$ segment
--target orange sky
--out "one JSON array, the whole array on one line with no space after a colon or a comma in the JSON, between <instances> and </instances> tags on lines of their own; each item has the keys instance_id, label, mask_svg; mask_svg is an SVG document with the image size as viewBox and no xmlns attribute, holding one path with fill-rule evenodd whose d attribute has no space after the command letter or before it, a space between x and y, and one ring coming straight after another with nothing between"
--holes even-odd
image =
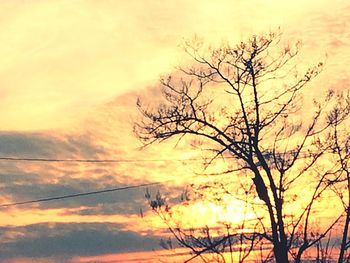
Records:
<instances>
[{"instance_id":1,"label":"orange sky","mask_svg":"<svg viewBox=\"0 0 350 263\"><path fill-rule=\"evenodd\" d=\"M136 97L155 93L154 87L162 74L171 73L176 65L187 63L188 59L179 46L183 40L198 35L207 43L217 44L224 40L239 41L247 36L280 28L284 34L284 41L303 41L303 47L299 61L306 65L317 62L327 54L326 71L311 85L310 98L318 95L320 89L334 88L339 90L349 87L350 77L347 63L350 59L350 6L347 0L280 1L276 0L171 1L145 0L114 1L104 0L62 0L58 1L32 0L0 1L0 134L0 156L54 158L161 159L184 159L200 157L200 153L192 151L184 142L175 149L173 144L156 145L143 151L138 150L139 143L132 132L132 123L136 116ZM109 230L116 234L110 242L120 242L125 235L131 235L130 240L139 240L137 234L162 235L163 226L150 211L146 211L144 220L139 217L139 208L146 206L143 188L129 193L120 192L101 197L59 202L51 204L18 207L0 210L0 226L5 234L4 242L16 242L8 260L15 258L15 249L23 249L23 260L38 258L38 254L26 252L22 247L51 229L50 241L57 239L57 244L63 244L80 225L92 233L100 233L105 238ZM118 185L132 185L147 182L166 182L160 188L172 198L177 198L177 192L198 172L202 172L201 163L193 162L163 161L109 164L69 164L15 163L1 162L0 175L0 185L11 190L0 196L1 203L39 198L114 187ZM220 207L210 204L194 204L192 213L204 213L203 209L211 209L227 217ZM97 256L85 248L79 247L74 257ZM228 164L219 163L211 169L220 169ZM100 254L112 254L114 249L105 249ZM58 252L51 248L54 256L58 253L65 254L65 250ZM209 218L214 225L218 218ZM236 206L235 200L230 200L232 206ZM236 216L243 211L233 211ZM157 235L152 242L157 245ZM136 248L142 247L142 239ZM116 248L117 252L126 248Z\"/></svg>"}]
</instances>

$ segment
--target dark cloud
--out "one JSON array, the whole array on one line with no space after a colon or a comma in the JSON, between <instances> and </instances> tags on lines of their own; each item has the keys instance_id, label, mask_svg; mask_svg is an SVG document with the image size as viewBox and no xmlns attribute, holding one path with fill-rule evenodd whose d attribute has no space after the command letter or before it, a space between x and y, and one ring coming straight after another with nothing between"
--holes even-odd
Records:
<instances>
[{"instance_id":1,"label":"dark cloud","mask_svg":"<svg viewBox=\"0 0 350 263\"><path fill-rule=\"evenodd\" d=\"M3 156L24 157L37 158L71 158L75 156L90 158L92 158L104 152L103 148L94 144L91 137L88 135L64 136L60 137L44 133L27 133L5 132L0 132L0 154Z\"/></svg>"},{"instance_id":2,"label":"dark cloud","mask_svg":"<svg viewBox=\"0 0 350 263\"><path fill-rule=\"evenodd\" d=\"M76 178L66 177L60 178L56 181L47 181L43 180L42 175L38 175L34 173L16 172L18 173L0 173L0 190L2 195L12 199L12 202L20 202L45 198L97 191L117 188L125 186L142 184L142 182L136 180L132 183L126 183L125 178L121 178L110 176L102 176L95 178L83 177ZM27 204L21 207L35 206L42 209L59 208L68 208L64 214L95 215L134 214L138 214L141 210L146 211L149 209L145 195L146 187L139 187L141 188L128 189L112 192L103 193L77 197L72 198L32 204ZM151 193L155 194L159 190L163 194L169 198L171 203L178 199L184 189L181 187L174 187L163 185L156 185L147 187Z\"/></svg>"},{"instance_id":3,"label":"dark cloud","mask_svg":"<svg viewBox=\"0 0 350 263\"><path fill-rule=\"evenodd\" d=\"M51 223L47 224L38 224L21 227L0 227L0 262L9 262L19 257L35 259L39 258L50 259L50 262L69 262L73 256L92 256L113 253L158 249L160 237L144 236L131 231L123 231L123 226L116 224L88 224L84 223L64 224ZM49 163L3 162L0 168L0 195L9 198L16 202L108 189L130 185L137 185L148 181L150 177L138 175L143 172L144 167L132 167L136 172L129 167L125 169L118 164L109 164ZM106 154L105 149L95 145L89 137L70 136L56 137L44 134L38 134L0 133L0 156L14 156L36 158L98 158L99 154ZM57 201L29 204L23 207L35 206L41 209L62 208L62 216L75 214L82 215L140 214L140 208L144 211L149 210L145 196L145 188L138 188L129 190L79 197ZM172 187L156 186L149 189L154 193L160 188L166 194L172 191ZM119 170L125 171L129 174L120 174ZM135 177L130 174L137 173Z\"/></svg>"},{"instance_id":4,"label":"dark cloud","mask_svg":"<svg viewBox=\"0 0 350 263\"><path fill-rule=\"evenodd\" d=\"M152 164L153 170L149 172L149 164L138 164L131 167L127 164L91 163L87 164L75 163L49 163L17 162L2 162L0 169L0 189L2 196L12 200L11 202L20 202L30 200L95 191L140 184L147 182L151 176L141 175L146 171L150 173L162 169L166 172L170 172L168 166L161 167L162 163ZM88 136L67 136L60 138L45 134L33 133L29 134L11 133L0 133L0 156L14 156L40 158L92 158L96 154L103 152L102 148L96 146ZM35 205L45 209L50 208L78 208L84 206L84 209L69 209L66 213L77 213L82 215L137 214L141 207L144 211L148 209L144 195L145 188L137 188L128 190L94 195L56 201L39 203ZM170 188L165 191L170 192L175 189ZM137 173L137 176L131 176L132 173ZM120 170L127 174L121 174ZM182 191L177 189L178 193Z\"/></svg>"},{"instance_id":5,"label":"dark cloud","mask_svg":"<svg viewBox=\"0 0 350 263\"><path fill-rule=\"evenodd\" d=\"M130 184L130 180L116 172L116 168L119 164L95 164L65 163L43 163L21 162L7 162L3 161L0 167L0 187L1 195L12 199L13 202L17 202L86 192L102 190L125 186ZM33 158L94 158L101 153L105 154L104 149L96 145L89 135L84 136L72 135L57 137L42 133L22 133L0 132L0 156L26 157ZM133 189L131 190L101 194L38 204L42 208L77 207L84 206L91 207L86 213L92 213L93 210L102 214L111 214L114 209L114 214L121 213L134 213L139 210L142 200L144 199L142 189ZM132 184L139 184L140 180L133 180Z\"/></svg>"},{"instance_id":6,"label":"dark cloud","mask_svg":"<svg viewBox=\"0 0 350 263\"><path fill-rule=\"evenodd\" d=\"M143 236L131 231L121 231L121 226L117 224L108 224L87 223L83 224L40 224L30 225L23 227L0 227L0 253L1 257L0 262L6 262L4 260L19 257L39 258L46 257L56 257L91 256L110 253L128 252L135 251L145 251L159 248L159 243L160 237L154 236Z\"/></svg>"},{"instance_id":7,"label":"dark cloud","mask_svg":"<svg viewBox=\"0 0 350 263\"><path fill-rule=\"evenodd\" d=\"M0 174L1 183L0 188L2 195L11 196L14 202L19 202L38 199L81 193L110 189L126 186L126 184L118 182L116 179L112 180L108 177L92 178L68 178L61 179L57 182L44 182L39 175L29 173L19 173L15 174ZM36 204L43 208L71 208L85 206L88 208L79 212L85 214L114 214L137 213L142 206L145 206L145 188L137 188L111 192L91 195L40 203ZM132 184L137 184L137 182Z\"/></svg>"}]
</instances>

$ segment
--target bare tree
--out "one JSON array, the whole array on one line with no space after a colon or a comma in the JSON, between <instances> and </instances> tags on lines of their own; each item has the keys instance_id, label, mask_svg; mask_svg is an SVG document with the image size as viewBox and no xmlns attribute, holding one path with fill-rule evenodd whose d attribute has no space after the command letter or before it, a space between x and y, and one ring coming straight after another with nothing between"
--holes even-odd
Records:
<instances>
[{"instance_id":1,"label":"bare tree","mask_svg":"<svg viewBox=\"0 0 350 263\"><path fill-rule=\"evenodd\" d=\"M204 51L200 42L184 43L185 51L192 57L194 65L188 68L184 68L160 81L164 102L154 107L146 107L139 99L137 105L144 118L135 125L135 131L139 139L147 145L157 141L163 141L177 136L181 139L187 134L201 139L215 151L213 160L219 156L232 158L238 168L232 171L232 176L241 176L242 171L249 172L257 195L267 212L269 225L261 234L264 238L272 243L274 257L277 263L289 262L289 255L297 238L296 231L303 224L303 237L297 257L301 258L303 252L324 237L324 232L314 239L314 243L310 243L308 226L313 204L321 195L327 185L324 180L332 171L325 169L316 172L312 171L329 148L329 131L335 120L328 117L329 111L333 106L334 92L328 92L321 101L314 101L311 109L305 109L303 102L303 94L311 80L319 74L323 67L322 62L300 74L295 59L299 50L299 43L280 48L281 35L273 33L267 35L251 37L248 41L232 46L225 44L217 48L210 48ZM287 204L292 201L293 192L304 178L308 178L314 188L311 200L289 224L285 221L291 217ZM345 114L337 121L341 122L345 118Z\"/></svg>"}]
</instances>

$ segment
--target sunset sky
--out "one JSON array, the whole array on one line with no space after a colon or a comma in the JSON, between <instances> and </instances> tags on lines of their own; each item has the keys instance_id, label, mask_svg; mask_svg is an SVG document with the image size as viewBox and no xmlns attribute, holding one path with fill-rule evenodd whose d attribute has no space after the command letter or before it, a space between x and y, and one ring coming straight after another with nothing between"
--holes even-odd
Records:
<instances>
[{"instance_id":1,"label":"sunset sky","mask_svg":"<svg viewBox=\"0 0 350 263\"><path fill-rule=\"evenodd\" d=\"M226 41L236 43L253 34L259 34L281 29L285 41L302 41L303 45L298 61L307 65L326 59L325 71L312 83L309 93L311 98L328 89L343 90L350 87L350 5L348 0L225 0L221 1L203 0L127 0L2 0L0 7L0 157L75 159L104 159L127 160L129 162L109 163L19 162L0 160L0 204L148 183L159 182L160 184L149 188L153 193L160 189L170 199L178 198L186 185L191 183L196 174L202 172L200 154L183 143L174 148L176 141L163 144L155 144L143 150L138 149L141 145L133 133L132 126L137 117L136 101L138 96L147 98L149 103L157 100L157 87L160 76L173 72L176 66L188 64L189 58L180 47L181 42L196 36L213 45ZM135 189L50 202L0 208L0 262L128 262L135 258L152 261L153 253L140 253L159 248L160 237L166 235L166 228L148 208L144 196L145 188ZM193 214L216 223L218 213L224 218L238 218L242 213L233 201L231 212L202 202L190 208ZM138 252L133 254L119 254L127 252ZM140 217L140 208L145 215Z\"/></svg>"}]
</instances>

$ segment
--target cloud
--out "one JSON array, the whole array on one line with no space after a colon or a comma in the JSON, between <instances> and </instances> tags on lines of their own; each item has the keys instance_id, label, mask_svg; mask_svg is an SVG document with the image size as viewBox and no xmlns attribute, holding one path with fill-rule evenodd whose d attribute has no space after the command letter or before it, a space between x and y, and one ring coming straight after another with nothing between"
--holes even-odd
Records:
<instances>
[{"instance_id":1,"label":"cloud","mask_svg":"<svg viewBox=\"0 0 350 263\"><path fill-rule=\"evenodd\" d=\"M1 203L8 203L25 201L108 189L159 181L151 175L159 173L162 177L167 173L169 166L159 163L140 163L132 166L128 163L90 163L86 164L81 163L4 162L0 169L0 179ZM65 158L90 159L104 157L110 159L109 149L99 146L100 142L88 136L63 135L59 136L42 133L4 133L0 134L0 156L6 156L36 158ZM138 214L141 207L144 211L148 209L144 195L145 188L137 188L128 190L94 195L28 205L26 207L34 206L42 209L63 208L70 208L61 215L101 215L124 214ZM180 195L181 191L178 186L164 186L160 185L152 188L163 188L166 192ZM126 150L123 158L132 160L139 153ZM115 148L121 145L123 137L119 137L119 144L115 144ZM118 154L121 150L114 150L113 153ZM148 171L151 164L153 171Z\"/></svg>"},{"instance_id":2,"label":"cloud","mask_svg":"<svg viewBox=\"0 0 350 263\"><path fill-rule=\"evenodd\" d=\"M0 154L4 156L22 157L41 158L63 158L68 159L77 156L84 158L92 158L104 152L103 148L94 144L92 140L87 134L81 135L59 135L51 133L30 133L8 132L0 132Z\"/></svg>"},{"instance_id":3,"label":"cloud","mask_svg":"<svg viewBox=\"0 0 350 263\"><path fill-rule=\"evenodd\" d=\"M102 190L107 189L130 185L125 175L119 175L115 170L119 164L103 164L57 163L33 162L19 162L3 161L2 166L0 168L0 187L2 194L2 198L7 197L7 202L14 202L73 194L83 192ZM0 157L9 157L38 158L57 159L55 158L69 159L73 158L82 159L93 159L106 154L104 147L98 145L87 135L62 135L58 136L53 134L39 133L20 133L2 132L0 135ZM75 207L84 206L93 207L99 204L113 204L121 207L113 207L118 211L131 212L126 206L135 207L136 203L140 201L142 194L137 189L121 193L110 193L81 198L72 199L59 202L41 203L40 207L44 208L65 207ZM132 184L137 184L141 182L135 178Z\"/></svg>"},{"instance_id":4,"label":"cloud","mask_svg":"<svg viewBox=\"0 0 350 263\"><path fill-rule=\"evenodd\" d=\"M96 191L115 188L126 186L125 182L118 182L115 178L107 177L100 177L95 179L91 178L71 178L67 177L56 182L46 182L41 178L45 175L40 175L28 173L19 173L17 174L0 174L1 181L0 190L3 196L6 196L11 199L11 202L18 202L37 199L88 192ZM35 205L43 209L56 208L72 208L87 207L85 210L78 212L82 214L115 214L138 213L140 208L145 205L144 188L138 188L113 192L73 198L40 203ZM135 181L133 184L138 185Z\"/></svg>"},{"instance_id":5,"label":"cloud","mask_svg":"<svg viewBox=\"0 0 350 263\"><path fill-rule=\"evenodd\" d=\"M296 28L308 27L307 23L303 24L311 11L323 9L332 12L338 7L341 0L333 1L330 8L329 1L318 1L317 5L300 0L291 2L261 1L254 0L235 2L227 0L219 4L212 1L139 1L116 2L112 1L62 1L1 1L0 14L1 18L0 54L2 58L0 65L2 94L0 101L0 126L9 129L30 130L63 128L79 128L80 121L89 115L91 107L130 90L138 90L140 86L155 80L158 76L170 70L182 55L177 47L182 38L191 37L195 34L201 35L210 41L219 41L223 38L238 39L243 35L265 31L281 26Z\"/></svg>"},{"instance_id":6,"label":"cloud","mask_svg":"<svg viewBox=\"0 0 350 263\"><path fill-rule=\"evenodd\" d=\"M156 236L143 236L131 231L121 231L119 224L80 223L82 224L40 224L30 225L23 227L0 228L0 250L1 258L0 262L6 262L4 260L19 257L39 258L46 257L57 257L92 256L110 253L151 250L159 248L159 242L160 238Z\"/></svg>"},{"instance_id":7,"label":"cloud","mask_svg":"<svg viewBox=\"0 0 350 263\"><path fill-rule=\"evenodd\" d=\"M102 190L151 182L166 181L167 176L172 174L175 176L178 162L142 162L133 164L127 163L86 163L7 162L3 162L0 171L0 178L1 204L10 203ZM126 138L134 136L125 130L127 126L120 127L115 130L109 126L109 131L117 139L111 143L108 138L88 131L84 134L76 135L71 134L65 135L60 135L49 133L34 133L0 132L0 156L6 156L30 158L97 159L103 158L110 159L126 159L131 160L139 158L147 158L147 152L132 151L125 146ZM61 200L24 205L17 208L53 209L58 208L63 209L61 216L74 215L96 215L139 214L141 208L144 212L149 209L144 196L145 188L127 190ZM171 184L150 187L151 190L159 189L170 198L176 198L182 193L182 186ZM108 147L102 144L107 141Z\"/></svg>"}]
</instances>

